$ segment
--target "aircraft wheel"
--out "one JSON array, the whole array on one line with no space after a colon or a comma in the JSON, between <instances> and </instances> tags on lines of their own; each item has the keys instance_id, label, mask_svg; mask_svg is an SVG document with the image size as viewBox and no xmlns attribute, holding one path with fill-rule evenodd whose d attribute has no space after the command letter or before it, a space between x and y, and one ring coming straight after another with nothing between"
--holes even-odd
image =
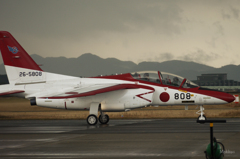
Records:
<instances>
[{"instance_id":1,"label":"aircraft wheel","mask_svg":"<svg viewBox=\"0 0 240 159\"><path fill-rule=\"evenodd\" d=\"M201 118L201 114L198 118L198 120L207 120L206 116L204 114Z\"/></svg>"},{"instance_id":2,"label":"aircraft wheel","mask_svg":"<svg viewBox=\"0 0 240 159\"><path fill-rule=\"evenodd\" d=\"M102 124L107 124L109 121L109 117L106 113L104 116L100 115L99 118L99 122Z\"/></svg>"},{"instance_id":3,"label":"aircraft wheel","mask_svg":"<svg viewBox=\"0 0 240 159\"><path fill-rule=\"evenodd\" d=\"M87 123L90 125L96 125L98 121L97 116L93 114L92 114L88 116L87 119Z\"/></svg>"}]
</instances>

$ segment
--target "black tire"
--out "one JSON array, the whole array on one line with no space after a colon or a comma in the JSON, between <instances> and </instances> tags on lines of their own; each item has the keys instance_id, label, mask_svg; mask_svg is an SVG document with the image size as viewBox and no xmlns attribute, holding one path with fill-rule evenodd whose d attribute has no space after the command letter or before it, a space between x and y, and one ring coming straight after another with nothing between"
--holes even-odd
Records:
<instances>
[{"instance_id":1,"label":"black tire","mask_svg":"<svg viewBox=\"0 0 240 159\"><path fill-rule=\"evenodd\" d=\"M92 114L88 116L87 119L87 123L90 125L96 125L98 121L98 119L96 115Z\"/></svg>"},{"instance_id":2,"label":"black tire","mask_svg":"<svg viewBox=\"0 0 240 159\"><path fill-rule=\"evenodd\" d=\"M99 117L99 122L102 124L107 124L109 121L109 117L106 113L104 116L104 118L102 118L101 114Z\"/></svg>"},{"instance_id":3,"label":"black tire","mask_svg":"<svg viewBox=\"0 0 240 159\"><path fill-rule=\"evenodd\" d=\"M206 119L203 120L207 120L207 119L205 115L202 116ZM198 120L200 120L201 115L199 115Z\"/></svg>"}]
</instances>

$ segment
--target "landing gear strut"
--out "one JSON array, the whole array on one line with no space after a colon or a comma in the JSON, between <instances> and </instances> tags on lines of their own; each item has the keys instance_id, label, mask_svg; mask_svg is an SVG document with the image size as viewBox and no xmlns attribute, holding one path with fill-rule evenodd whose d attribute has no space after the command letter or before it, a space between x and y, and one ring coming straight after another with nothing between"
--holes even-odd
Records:
<instances>
[{"instance_id":1,"label":"landing gear strut","mask_svg":"<svg viewBox=\"0 0 240 159\"><path fill-rule=\"evenodd\" d=\"M102 124L107 124L109 121L109 116L102 111L101 106L100 107L100 111L99 122Z\"/></svg>"},{"instance_id":2,"label":"landing gear strut","mask_svg":"<svg viewBox=\"0 0 240 159\"><path fill-rule=\"evenodd\" d=\"M102 124L107 124L109 121L109 117L106 113L105 115L103 111L102 113L101 104L97 103L91 103L90 108L90 114L87 118L87 123L90 125L96 125L99 119L99 122ZM98 115L98 109L100 111L100 115L98 119L97 117Z\"/></svg>"},{"instance_id":3,"label":"landing gear strut","mask_svg":"<svg viewBox=\"0 0 240 159\"><path fill-rule=\"evenodd\" d=\"M200 110L195 113L198 114L199 114L198 120L207 120L206 116L203 114L206 114L202 111L204 111L204 108L201 104L200 106Z\"/></svg>"}]
</instances>

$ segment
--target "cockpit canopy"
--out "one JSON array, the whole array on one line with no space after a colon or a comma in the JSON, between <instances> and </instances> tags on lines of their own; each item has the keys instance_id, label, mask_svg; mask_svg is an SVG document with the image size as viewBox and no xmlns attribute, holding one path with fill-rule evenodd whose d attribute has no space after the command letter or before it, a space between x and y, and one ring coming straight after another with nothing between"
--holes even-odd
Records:
<instances>
[{"instance_id":1,"label":"cockpit canopy","mask_svg":"<svg viewBox=\"0 0 240 159\"><path fill-rule=\"evenodd\" d=\"M187 79L180 76L169 73L156 71L140 71L142 72L137 72L131 73L132 77L139 80L147 81L161 84L166 85L174 86L176 87L189 88L198 87L198 85L194 83Z\"/></svg>"}]
</instances>

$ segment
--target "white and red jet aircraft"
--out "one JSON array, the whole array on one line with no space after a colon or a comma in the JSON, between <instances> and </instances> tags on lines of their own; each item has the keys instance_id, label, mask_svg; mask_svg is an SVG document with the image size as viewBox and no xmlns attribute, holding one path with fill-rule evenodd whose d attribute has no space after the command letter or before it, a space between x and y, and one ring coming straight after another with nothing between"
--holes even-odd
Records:
<instances>
[{"instance_id":1,"label":"white and red jet aircraft","mask_svg":"<svg viewBox=\"0 0 240 159\"><path fill-rule=\"evenodd\" d=\"M25 98L30 100L31 105L35 105L45 107L61 109L89 110L90 114L87 118L87 123L94 126L98 121L103 124L109 123L109 116L103 112L107 112L128 111L135 108L139 108L151 105L153 106L170 105L200 105L200 115L198 119L205 120L203 104L223 104L233 102L235 98L231 95L223 92L206 89L198 86L185 78L175 75L158 71L150 71L129 73L118 75L105 76L88 78L82 78L51 73L43 71L33 60L9 32L5 31L0 31L0 49L9 81L9 84L0 86L0 95L10 95ZM98 111L100 111L100 115L98 119Z\"/></svg>"}]
</instances>

